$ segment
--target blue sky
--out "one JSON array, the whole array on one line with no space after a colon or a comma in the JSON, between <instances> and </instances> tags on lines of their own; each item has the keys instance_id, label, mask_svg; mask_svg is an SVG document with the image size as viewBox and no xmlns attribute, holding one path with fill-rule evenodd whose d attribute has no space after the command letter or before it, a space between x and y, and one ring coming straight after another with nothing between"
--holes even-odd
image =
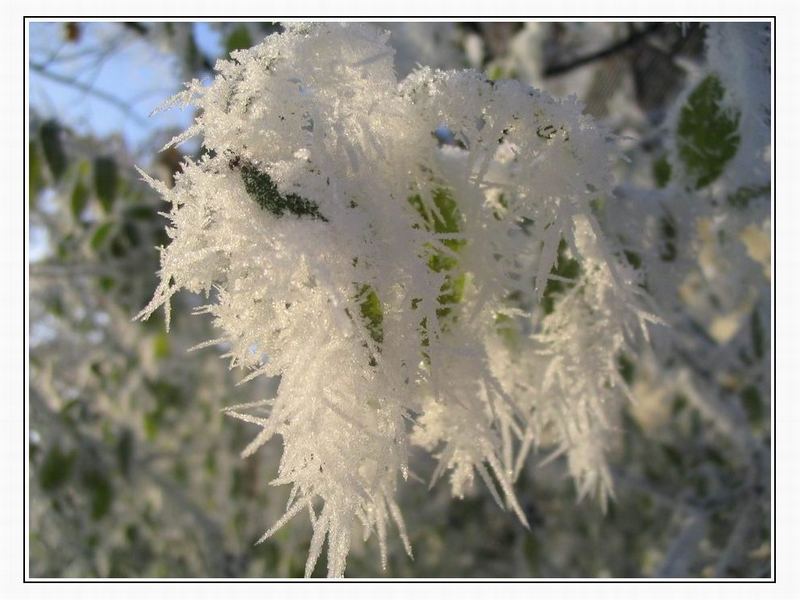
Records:
<instances>
[{"instance_id":1,"label":"blue sky","mask_svg":"<svg viewBox=\"0 0 800 600\"><path fill-rule=\"evenodd\" d=\"M49 73L76 81L101 93L112 96L131 106L130 114L95 95L41 74L35 68L30 69L30 108L44 118L55 117L65 124L81 132L101 137L119 133L132 153L145 156L158 149L155 134L166 129L184 129L192 120L192 109L174 109L149 117L150 112L168 97L182 88L182 83L190 74L183 72L174 52L163 49L117 23L83 23L79 24L80 36L76 41L67 41L65 23L35 22L30 25L30 64L43 65ZM213 59L223 53L220 33L207 23L193 23L192 27L196 43L203 53Z\"/></svg>"}]
</instances>

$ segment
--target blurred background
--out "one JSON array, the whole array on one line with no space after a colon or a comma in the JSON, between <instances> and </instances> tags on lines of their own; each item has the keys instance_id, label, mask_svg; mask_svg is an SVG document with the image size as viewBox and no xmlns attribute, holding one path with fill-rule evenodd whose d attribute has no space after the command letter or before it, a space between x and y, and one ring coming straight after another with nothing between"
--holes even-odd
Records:
<instances>
[{"instance_id":1,"label":"blurred background","mask_svg":"<svg viewBox=\"0 0 800 600\"><path fill-rule=\"evenodd\" d=\"M170 334L166 334L162 311L145 323L131 321L155 290L159 245L167 245L163 202L139 178L135 165L169 185L184 156L199 156L197 139L164 151L159 148L193 121L191 109L149 113L191 79L211 80L215 61L282 30L276 23L195 23L33 22L29 24L30 490L30 575L38 577L301 577L312 529L298 518L258 547L253 544L283 513L289 489L270 487L282 449L276 439L245 461L238 456L255 432L250 425L222 417L221 408L273 394L276 382L260 379L236 387L243 373L229 370L219 348L188 349L215 336L206 317L190 315L203 299L176 295ZM765 274L748 274L756 298L730 324L729 312L713 306L686 330L701 341L673 359L698 374L739 419L753 441L745 449L678 387L657 378L645 357L624 357L619 367L641 400L620 418L618 447L612 449L617 498L605 514L591 500L579 503L559 461L540 468L533 459L516 487L533 529L526 531L479 486L464 500L452 500L446 483L427 490L427 480L401 486L400 498L415 556L411 562L394 539L387 571L381 571L376 541L354 546L348 560L347 577L763 577L770 576L769 247ZM705 25L694 23L438 23L376 23L390 30L399 79L418 66L482 69L491 79L516 78L557 95L577 94L590 113L614 131L630 160L619 166L618 181L645 189L662 188L665 124L691 76L704 62ZM426 480L433 468L419 455L413 469Z\"/></svg>"}]
</instances>

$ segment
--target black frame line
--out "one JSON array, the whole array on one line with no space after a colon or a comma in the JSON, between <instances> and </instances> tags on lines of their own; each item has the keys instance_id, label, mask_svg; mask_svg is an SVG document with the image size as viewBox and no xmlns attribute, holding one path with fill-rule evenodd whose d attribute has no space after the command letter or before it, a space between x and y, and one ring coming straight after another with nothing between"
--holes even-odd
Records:
<instances>
[{"instance_id":1,"label":"black frame line","mask_svg":"<svg viewBox=\"0 0 800 600\"><path fill-rule=\"evenodd\" d=\"M28 386L28 328L27 249L29 234L27 226L29 189L27 183L29 133L28 128L28 95L27 90L29 62L27 48L29 22L51 19L55 21L77 21L95 19L99 21L121 22L127 18L121 16L97 15L66 16L62 15L24 15L23 20L23 173L23 287L23 531L23 584L111 583L136 584L205 584L212 583L235 584L308 583L315 584L383 583L387 584L430 583L571 584L629 583L650 584L775 584L777 565L777 462L776 447L777 427L776 368L777 250L775 225L777 213L776 124L777 72L776 15L745 16L693 15L686 18L671 16L604 15L596 16L547 16L543 17L514 15L500 16L417 16L355 15L331 17L327 16L202 15L182 16L133 16L126 20L145 22L149 21L198 22L211 19L233 22L264 19L273 20L316 20L401 21L406 18L427 21L489 22L505 20L555 22L561 20L590 20L653 22L670 22L714 20L744 21L767 20L771 21L772 67L772 130L771 134L772 154L772 220L771 345L772 379L771 392L772 432L771 443L772 493L771 548L772 573L770 579L698 578L664 579L652 578L583 579L529 578L492 579L488 578L438 578L434 579L360 578L338 580L324 579L243 578L239 579L197 578L153 579L121 578L91 579L49 579L28 577L28 555L26 551L29 537L28 508Z\"/></svg>"}]
</instances>

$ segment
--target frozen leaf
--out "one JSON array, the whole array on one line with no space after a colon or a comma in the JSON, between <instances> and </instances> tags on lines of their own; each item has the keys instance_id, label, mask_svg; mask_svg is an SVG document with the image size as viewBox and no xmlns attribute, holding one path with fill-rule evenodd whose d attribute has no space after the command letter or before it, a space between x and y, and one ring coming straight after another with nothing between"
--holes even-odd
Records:
<instances>
[{"instance_id":1,"label":"frozen leaf","mask_svg":"<svg viewBox=\"0 0 800 600\"><path fill-rule=\"evenodd\" d=\"M740 137L738 133L739 113L726 107L723 103L724 89L718 78L710 74L691 93L680 113L677 130L678 142L678 154L695 188L703 188L718 178L722 173L726 165L735 155L740 143Z\"/></svg>"}]
</instances>

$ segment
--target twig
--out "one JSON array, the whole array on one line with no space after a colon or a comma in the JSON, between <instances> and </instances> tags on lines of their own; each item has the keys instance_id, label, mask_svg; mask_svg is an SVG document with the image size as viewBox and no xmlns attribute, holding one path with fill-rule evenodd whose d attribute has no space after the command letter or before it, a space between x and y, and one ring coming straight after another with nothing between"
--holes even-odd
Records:
<instances>
[{"instance_id":1,"label":"twig","mask_svg":"<svg viewBox=\"0 0 800 600\"><path fill-rule=\"evenodd\" d=\"M673 540L662 564L657 573L657 577L683 577L689 570L699 545L705 534L708 521L708 516L698 511L692 511L684 517L684 521L679 533Z\"/></svg>"},{"instance_id":2,"label":"twig","mask_svg":"<svg viewBox=\"0 0 800 600\"><path fill-rule=\"evenodd\" d=\"M740 556L746 548L746 539L751 523L751 516L755 507L752 502L748 502L740 512L733 530L729 537L725 547L718 560L715 567L715 576L721 578L726 576L728 569Z\"/></svg>"},{"instance_id":3,"label":"twig","mask_svg":"<svg viewBox=\"0 0 800 600\"><path fill-rule=\"evenodd\" d=\"M565 64L548 66L544 71L543 77L554 77L565 73L569 71L587 64L607 57L622 51L639 43L642 39L651 34L663 26L663 23L655 23L638 32L633 33L625 39L604 49L577 58Z\"/></svg>"},{"instance_id":4,"label":"twig","mask_svg":"<svg viewBox=\"0 0 800 600\"><path fill-rule=\"evenodd\" d=\"M145 125L146 121L141 116L137 115L127 103L120 99L106 92L94 88L78 80L50 71L43 65L36 63L31 63L30 68L45 77L59 83L73 87L91 95L110 104L128 116L132 118L140 125Z\"/></svg>"}]
</instances>

